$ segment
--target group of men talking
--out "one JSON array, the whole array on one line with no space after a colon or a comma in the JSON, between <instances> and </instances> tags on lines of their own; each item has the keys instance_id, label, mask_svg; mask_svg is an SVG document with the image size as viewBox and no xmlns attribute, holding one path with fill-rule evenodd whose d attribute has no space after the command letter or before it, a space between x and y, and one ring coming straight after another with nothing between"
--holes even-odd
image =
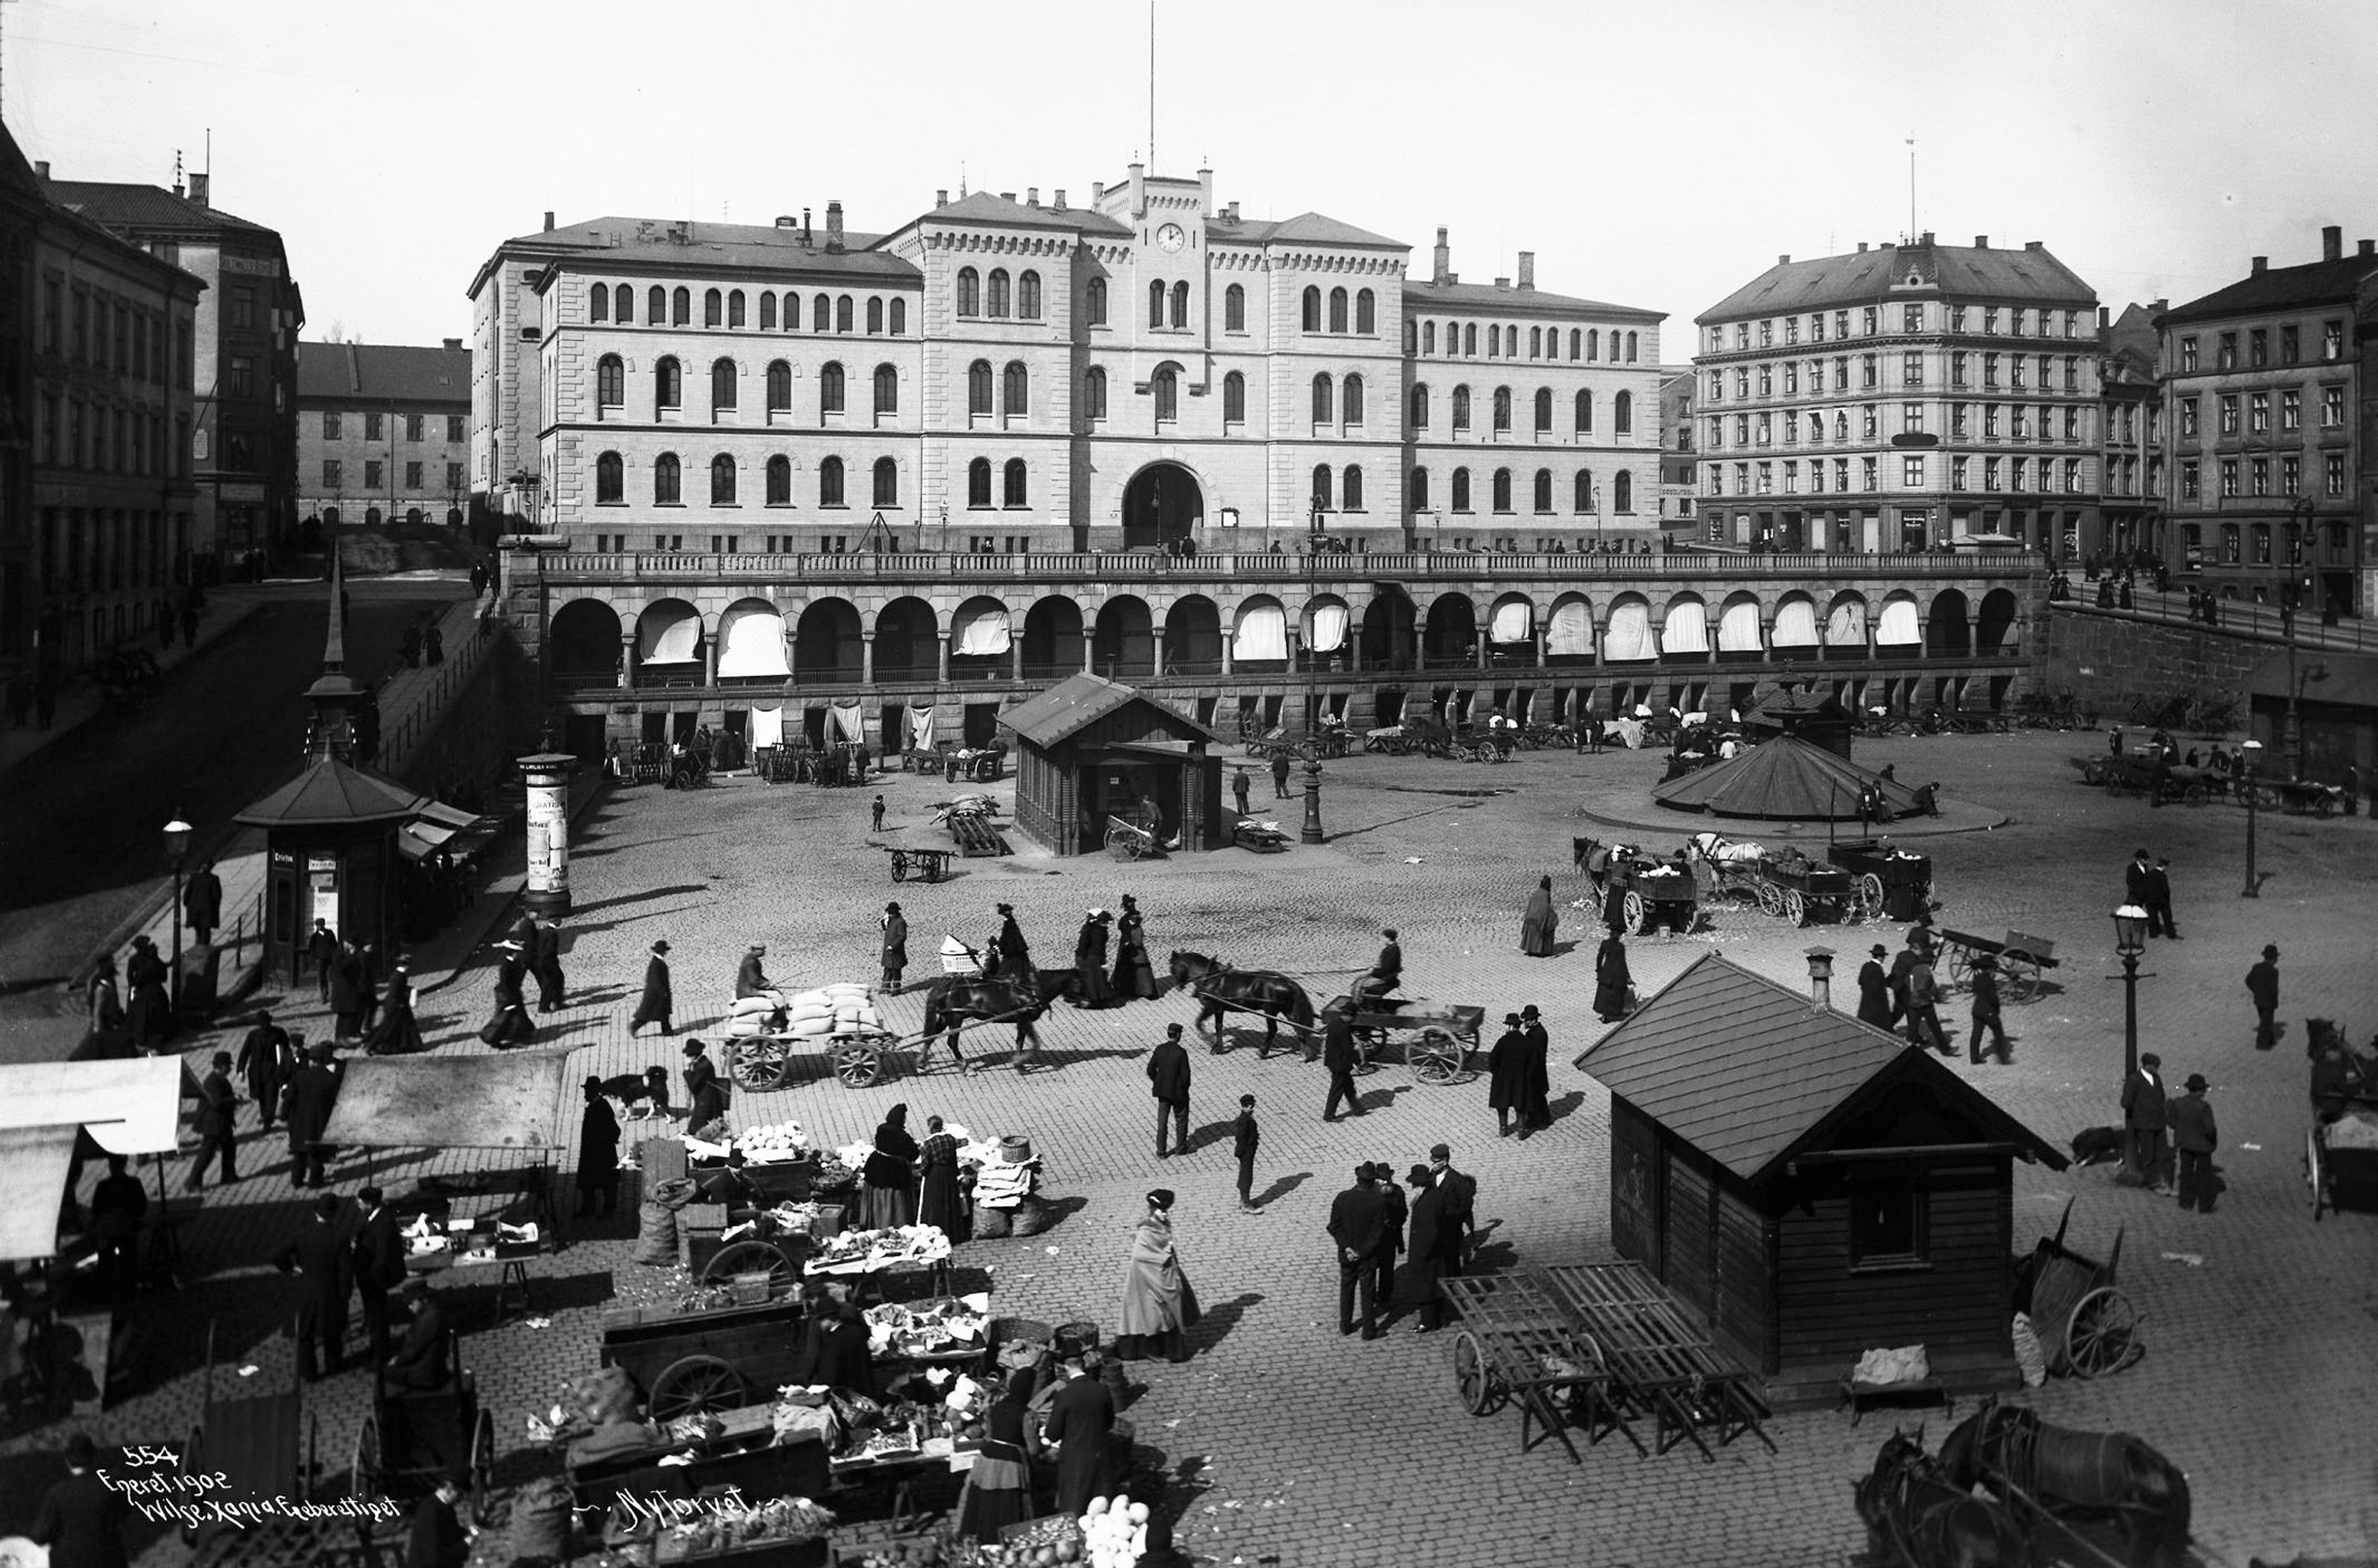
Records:
<instances>
[{"instance_id":1,"label":"group of men talking","mask_svg":"<svg viewBox=\"0 0 2378 1568\"><path fill-rule=\"evenodd\" d=\"M1391 1322L1403 1311L1417 1309L1422 1334L1442 1327L1446 1312L1438 1281L1465 1273L1475 1215L1476 1179L1451 1166L1449 1146L1440 1143L1431 1149L1426 1164L1413 1163L1399 1188L1390 1164L1366 1162L1356 1166L1353 1185L1334 1198L1327 1227L1338 1254L1339 1333L1373 1340L1380 1336L1382 1308ZM1406 1260L1399 1281L1399 1256Z\"/></svg>"}]
</instances>

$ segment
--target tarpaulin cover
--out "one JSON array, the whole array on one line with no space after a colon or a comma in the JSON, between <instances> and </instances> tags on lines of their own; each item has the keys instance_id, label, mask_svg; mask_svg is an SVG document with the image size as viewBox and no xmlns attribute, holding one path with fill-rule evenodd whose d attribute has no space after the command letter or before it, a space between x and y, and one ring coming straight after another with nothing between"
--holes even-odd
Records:
<instances>
[{"instance_id":1,"label":"tarpaulin cover","mask_svg":"<svg viewBox=\"0 0 2378 1568\"><path fill-rule=\"evenodd\" d=\"M782 617L773 606L755 601L736 604L721 617L717 674L722 676L760 676L789 675Z\"/></svg>"},{"instance_id":2,"label":"tarpaulin cover","mask_svg":"<svg viewBox=\"0 0 2378 1568\"><path fill-rule=\"evenodd\" d=\"M907 745L910 749L930 750L933 748L935 731L935 709L930 706L909 708L907 712Z\"/></svg>"},{"instance_id":3,"label":"tarpaulin cover","mask_svg":"<svg viewBox=\"0 0 2378 1568\"><path fill-rule=\"evenodd\" d=\"M1649 620L1649 605L1639 599L1630 599L1618 602L1611 609L1604 634L1604 659L1615 661L1649 660L1657 656Z\"/></svg>"},{"instance_id":4,"label":"tarpaulin cover","mask_svg":"<svg viewBox=\"0 0 2378 1568\"><path fill-rule=\"evenodd\" d=\"M70 1123L88 1127L94 1140L108 1153L130 1155L174 1152L178 1145L182 1100L198 1098L198 1088L180 1056L108 1059L0 1065L0 1129L53 1127Z\"/></svg>"},{"instance_id":5,"label":"tarpaulin cover","mask_svg":"<svg viewBox=\"0 0 2378 1568\"><path fill-rule=\"evenodd\" d=\"M18 1126L0 1129L0 1187L12 1200L0 1207L0 1261L16 1262L51 1257L57 1251L58 1216L79 1124L50 1126Z\"/></svg>"},{"instance_id":6,"label":"tarpaulin cover","mask_svg":"<svg viewBox=\"0 0 2378 1568\"><path fill-rule=\"evenodd\" d=\"M1005 607L991 601L976 601L961 607L954 618L952 653L959 655L996 655L1008 653L1011 644L1009 614Z\"/></svg>"},{"instance_id":7,"label":"tarpaulin cover","mask_svg":"<svg viewBox=\"0 0 2378 1568\"><path fill-rule=\"evenodd\" d=\"M638 658L642 664L693 662L700 659L701 616L690 606L679 604L655 606L644 613L638 624Z\"/></svg>"},{"instance_id":8,"label":"tarpaulin cover","mask_svg":"<svg viewBox=\"0 0 2378 1568\"><path fill-rule=\"evenodd\" d=\"M1806 598L1789 598L1778 605L1771 636L1771 646L1778 648L1815 646L1820 641L1812 601Z\"/></svg>"},{"instance_id":9,"label":"tarpaulin cover","mask_svg":"<svg viewBox=\"0 0 2378 1568\"><path fill-rule=\"evenodd\" d=\"M1895 599L1886 603L1874 630L1877 646L1918 644L1922 641L1922 632L1916 605L1911 599Z\"/></svg>"},{"instance_id":10,"label":"tarpaulin cover","mask_svg":"<svg viewBox=\"0 0 2378 1568\"><path fill-rule=\"evenodd\" d=\"M751 744L754 747L772 747L781 745L783 735L783 711L781 706L752 709L751 722Z\"/></svg>"},{"instance_id":11,"label":"tarpaulin cover","mask_svg":"<svg viewBox=\"0 0 2378 1568\"><path fill-rule=\"evenodd\" d=\"M1829 612L1825 632L1825 644L1834 647L1863 648L1866 642L1867 624L1866 606L1862 601L1853 599L1837 602Z\"/></svg>"},{"instance_id":12,"label":"tarpaulin cover","mask_svg":"<svg viewBox=\"0 0 2378 1568\"><path fill-rule=\"evenodd\" d=\"M1522 596L1509 595L1497 602L1493 608L1489 634L1490 641L1501 644L1526 643L1531 640L1533 629L1531 604Z\"/></svg>"},{"instance_id":13,"label":"tarpaulin cover","mask_svg":"<svg viewBox=\"0 0 2378 1568\"><path fill-rule=\"evenodd\" d=\"M1546 651L1548 654L1590 655L1593 652L1593 629L1590 606L1584 599L1569 598L1556 604L1548 626Z\"/></svg>"},{"instance_id":14,"label":"tarpaulin cover","mask_svg":"<svg viewBox=\"0 0 2378 1568\"><path fill-rule=\"evenodd\" d=\"M571 1054L566 1049L449 1057L357 1058L347 1061L324 1143L359 1147L553 1149L560 1143L558 1106Z\"/></svg>"},{"instance_id":15,"label":"tarpaulin cover","mask_svg":"<svg viewBox=\"0 0 2378 1568\"><path fill-rule=\"evenodd\" d=\"M1756 652L1761 649L1759 608L1755 602L1746 600L1729 604L1723 608L1720 621L1718 647L1721 652Z\"/></svg>"},{"instance_id":16,"label":"tarpaulin cover","mask_svg":"<svg viewBox=\"0 0 2378 1568\"><path fill-rule=\"evenodd\" d=\"M829 709L829 720L837 739L844 742L858 743L864 740L864 727L861 707L856 700L832 705Z\"/></svg>"},{"instance_id":17,"label":"tarpaulin cover","mask_svg":"<svg viewBox=\"0 0 2378 1568\"><path fill-rule=\"evenodd\" d=\"M1285 660L1288 656L1284 611L1277 602L1260 598L1245 605L1238 616L1232 652L1235 661Z\"/></svg>"},{"instance_id":18,"label":"tarpaulin cover","mask_svg":"<svg viewBox=\"0 0 2378 1568\"><path fill-rule=\"evenodd\" d=\"M1348 606L1339 603L1324 603L1313 605L1309 646L1314 652L1329 652L1344 647L1349 619Z\"/></svg>"},{"instance_id":19,"label":"tarpaulin cover","mask_svg":"<svg viewBox=\"0 0 2378 1568\"><path fill-rule=\"evenodd\" d=\"M1670 605L1660 633L1660 645L1663 652L1671 654L1707 652L1709 646L1705 606L1698 601L1688 600Z\"/></svg>"},{"instance_id":20,"label":"tarpaulin cover","mask_svg":"<svg viewBox=\"0 0 2378 1568\"><path fill-rule=\"evenodd\" d=\"M1913 791L1819 747L1790 736L1762 743L1730 761L1680 776L1654 788L1653 798L1663 806L1725 816L1781 820L1849 820L1857 818L1860 794L1869 784L1878 786L1893 811L1907 812L1916 806Z\"/></svg>"}]
</instances>

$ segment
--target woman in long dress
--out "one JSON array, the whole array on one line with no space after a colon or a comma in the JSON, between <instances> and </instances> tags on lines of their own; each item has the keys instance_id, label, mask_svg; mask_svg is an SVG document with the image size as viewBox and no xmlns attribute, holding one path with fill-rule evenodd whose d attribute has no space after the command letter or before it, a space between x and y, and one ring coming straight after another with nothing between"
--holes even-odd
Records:
<instances>
[{"instance_id":1,"label":"woman in long dress","mask_svg":"<svg viewBox=\"0 0 2378 1568\"><path fill-rule=\"evenodd\" d=\"M999 1398L985 1415L983 1439L971 1466L965 1502L955 1533L984 1542L996 1542L1003 1529L1034 1517L1031 1501L1031 1456L1037 1445L1028 1429L1027 1413L1034 1373L1026 1368L1007 1376Z\"/></svg>"},{"instance_id":2,"label":"woman in long dress","mask_svg":"<svg viewBox=\"0 0 2378 1568\"><path fill-rule=\"evenodd\" d=\"M1170 1214L1175 1195L1167 1189L1147 1193L1148 1212L1134 1227L1113 1353L1121 1359L1133 1360L1159 1352L1176 1364L1190 1359L1184 1330L1197 1321L1198 1310L1194 1292L1183 1273L1174 1249Z\"/></svg>"},{"instance_id":3,"label":"woman in long dress","mask_svg":"<svg viewBox=\"0 0 2378 1568\"><path fill-rule=\"evenodd\" d=\"M944 1131L943 1119L939 1115L928 1117L928 1134L919 1150L921 1174L917 1223L938 1227L953 1244L966 1239L966 1220L961 1201L957 1139Z\"/></svg>"},{"instance_id":4,"label":"woman in long dress","mask_svg":"<svg viewBox=\"0 0 2378 1568\"><path fill-rule=\"evenodd\" d=\"M1625 943L1619 934L1614 930L1600 945L1596 960L1596 988L1593 1004L1597 1016L1605 1023L1615 1022L1626 1017L1632 983Z\"/></svg>"},{"instance_id":5,"label":"woman in long dress","mask_svg":"<svg viewBox=\"0 0 2378 1568\"><path fill-rule=\"evenodd\" d=\"M859 1229L883 1229L909 1225L914 1219L915 1178L912 1167L919 1154L918 1143L907 1129L907 1107L905 1103L893 1106L874 1135L873 1146L861 1173L858 1222Z\"/></svg>"},{"instance_id":6,"label":"woman in long dress","mask_svg":"<svg viewBox=\"0 0 2378 1568\"><path fill-rule=\"evenodd\" d=\"M364 1043L367 1055L406 1054L423 1051L426 1047L414 1011L415 993L409 972L409 960L398 960L381 1003L379 1014L366 1034Z\"/></svg>"},{"instance_id":7,"label":"woman in long dress","mask_svg":"<svg viewBox=\"0 0 2378 1568\"><path fill-rule=\"evenodd\" d=\"M114 958L102 956L90 984L89 1020L90 1033L102 1056L108 1057L131 1054L126 1046L128 1035L127 1016L122 1003Z\"/></svg>"},{"instance_id":8,"label":"woman in long dress","mask_svg":"<svg viewBox=\"0 0 2378 1568\"><path fill-rule=\"evenodd\" d=\"M1089 911L1078 937L1075 956L1079 989L1078 1005L1088 1009L1110 1005L1115 995L1107 970L1111 914L1102 908Z\"/></svg>"},{"instance_id":9,"label":"woman in long dress","mask_svg":"<svg viewBox=\"0 0 2378 1568\"><path fill-rule=\"evenodd\" d=\"M1520 950L1525 955L1540 957L1551 956L1555 953L1554 940L1559 919L1553 900L1549 875L1540 878L1539 887L1530 896L1525 906L1520 935Z\"/></svg>"},{"instance_id":10,"label":"woman in long dress","mask_svg":"<svg viewBox=\"0 0 2378 1568\"><path fill-rule=\"evenodd\" d=\"M1113 989L1123 999L1153 999L1158 994L1150 959L1145 944L1143 923L1133 894L1122 896L1123 909L1117 924L1118 956L1112 976Z\"/></svg>"},{"instance_id":11,"label":"woman in long dress","mask_svg":"<svg viewBox=\"0 0 2378 1568\"><path fill-rule=\"evenodd\" d=\"M484 1043L498 1048L528 1042L534 1037L535 1026L526 1009L524 995L525 961L521 944L509 940L497 944L500 955L494 989L494 1011L479 1036Z\"/></svg>"}]
</instances>

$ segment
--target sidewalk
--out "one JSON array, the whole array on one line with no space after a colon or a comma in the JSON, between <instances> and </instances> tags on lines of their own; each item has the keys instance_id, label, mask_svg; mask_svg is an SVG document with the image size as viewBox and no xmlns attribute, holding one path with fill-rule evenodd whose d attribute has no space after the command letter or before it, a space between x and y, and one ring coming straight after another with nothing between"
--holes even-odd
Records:
<instances>
[{"instance_id":1,"label":"sidewalk","mask_svg":"<svg viewBox=\"0 0 2378 1568\"><path fill-rule=\"evenodd\" d=\"M86 676L75 679L59 691L52 726L0 726L0 773L38 753L53 740L104 712L104 697L96 683ZM170 671L229 633L258 607L266 595L257 584L210 589L208 604L197 629L197 645L178 640L170 648L150 648L162 671Z\"/></svg>"}]
</instances>

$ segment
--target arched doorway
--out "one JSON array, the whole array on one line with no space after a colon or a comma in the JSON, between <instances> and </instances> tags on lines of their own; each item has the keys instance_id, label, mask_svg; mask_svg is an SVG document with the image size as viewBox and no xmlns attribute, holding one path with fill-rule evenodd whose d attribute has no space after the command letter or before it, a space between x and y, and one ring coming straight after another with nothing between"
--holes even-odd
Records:
<instances>
[{"instance_id":1,"label":"arched doorway","mask_svg":"<svg viewBox=\"0 0 2378 1568\"><path fill-rule=\"evenodd\" d=\"M919 597L903 595L884 606L878 614L873 652L873 668L878 682L930 682L938 678L940 663L937 619L931 605Z\"/></svg>"},{"instance_id":2,"label":"arched doorway","mask_svg":"<svg viewBox=\"0 0 2378 1568\"><path fill-rule=\"evenodd\" d=\"M1476 661L1476 630L1475 607L1465 595L1450 592L1440 595L1428 609L1423 651L1424 666L1431 669L1474 667Z\"/></svg>"},{"instance_id":3,"label":"arched doorway","mask_svg":"<svg viewBox=\"0 0 2378 1568\"><path fill-rule=\"evenodd\" d=\"M1125 680L1151 676L1154 669L1155 647L1152 615L1147 603L1136 595L1122 594L1111 598L1100 607L1096 622L1092 654L1095 672L1111 679Z\"/></svg>"},{"instance_id":4,"label":"arched doorway","mask_svg":"<svg viewBox=\"0 0 2378 1568\"><path fill-rule=\"evenodd\" d=\"M1365 670L1403 670L1412 668L1417 661L1416 609L1411 597L1399 587L1383 586L1373 593L1362 624L1361 656ZM1396 721L1382 718L1383 725Z\"/></svg>"},{"instance_id":5,"label":"arched doorway","mask_svg":"<svg viewBox=\"0 0 2378 1568\"><path fill-rule=\"evenodd\" d=\"M2014 625L2017 609L2016 597L2009 591L2001 588L1989 591L1982 599L1976 633L1977 652L1984 656L2011 656L2020 651Z\"/></svg>"},{"instance_id":6,"label":"arched doorway","mask_svg":"<svg viewBox=\"0 0 2378 1568\"><path fill-rule=\"evenodd\" d=\"M1208 597L1192 593L1174 602L1168 612L1164 635L1165 664L1169 675L1219 675L1221 668L1221 633L1218 605Z\"/></svg>"},{"instance_id":7,"label":"arched doorway","mask_svg":"<svg viewBox=\"0 0 2378 1568\"><path fill-rule=\"evenodd\" d=\"M795 660L799 680L805 684L858 683L863 671L859 617L853 604L837 597L814 600L801 614L796 631Z\"/></svg>"},{"instance_id":8,"label":"arched doorway","mask_svg":"<svg viewBox=\"0 0 2378 1568\"><path fill-rule=\"evenodd\" d=\"M1967 599L1962 591L1952 588L1938 592L1932 602L1926 632L1927 652L1933 657L1967 657L1972 652Z\"/></svg>"},{"instance_id":9,"label":"arched doorway","mask_svg":"<svg viewBox=\"0 0 2378 1568\"><path fill-rule=\"evenodd\" d=\"M546 635L546 665L553 683L566 687L617 685L621 650L621 627L616 610L601 600L584 599L565 604L554 615Z\"/></svg>"},{"instance_id":10,"label":"arched doorway","mask_svg":"<svg viewBox=\"0 0 2378 1568\"><path fill-rule=\"evenodd\" d=\"M1033 678L1059 677L1078 672L1084 667L1082 616L1078 605L1069 596L1052 595L1035 601L1027 613L1024 629L1024 661L1026 676Z\"/></svg>"},{"instance_id":11,"label":"arched doorway","mask_svg":"<svg viewBox=\"0 0 2378 1568\"><path fill-rule=\"evenodd\" d=\"M1203 492L1191 473L1177 463L1159 461L1140 471L1127 485L1123 500L1123 542L1125 549L1161 548L1175 541L1194 537L1203 523Z\"/></svg>"}]
</instances>

